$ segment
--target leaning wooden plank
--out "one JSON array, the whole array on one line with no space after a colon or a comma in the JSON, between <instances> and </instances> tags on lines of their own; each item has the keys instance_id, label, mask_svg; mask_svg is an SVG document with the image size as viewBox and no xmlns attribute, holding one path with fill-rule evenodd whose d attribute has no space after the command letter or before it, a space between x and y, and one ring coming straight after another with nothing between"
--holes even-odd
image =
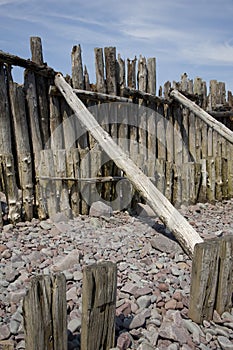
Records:
<instances>
[{"instance_id":1,"label":"leaning wooden plank","mask_svg":"<svg viewBox=\"0 0 233 350\"><path fill-rule=\"evenodd\" d=\"M136 189L144 198L165 224L174 234L177 239L187 253L192 256L195 244L203 241L199 235L185 219L172 205L159 191L145 175L125 153L112 139L107 132L103 130L95 119L85 106L75 94L69 84L68 85L63 77L60 73L55 76L55 83L63 95L67 102L76 114L81 123L92 135L118 167L123 170Z\"/></svg>"},{"instance_id":2,"label":"leaning wooden plank","mask_svg":"<svg viewBox=\"0 0 233 350\"><path fill-rule=\"evenodd\" d=\"M200 118L203 120L218 133L226 139L231 143L233 143L233 131L232 131L226 127L226 126L219 122L206 112L200 107L196 104L187 98L177 90L173 90L170 92L170 96L172 97L188 108L195 114Z\"/></svg>"},{"instance_id":3,"label":"leaning wooden plank","mask_svg":"<svg viewBox=\"0 0 233 350\"><path fill-rule=\"evenodd\" d=\"M116 263L105 261L97 264L87 266L84 268L83 283L83 291L84 289L82 304L82 326L81 345L81 349L86 350L107 350L114 347L115 329L115 308L116 300L117 278L117 272Z\"/></svg>"}]
</instances>

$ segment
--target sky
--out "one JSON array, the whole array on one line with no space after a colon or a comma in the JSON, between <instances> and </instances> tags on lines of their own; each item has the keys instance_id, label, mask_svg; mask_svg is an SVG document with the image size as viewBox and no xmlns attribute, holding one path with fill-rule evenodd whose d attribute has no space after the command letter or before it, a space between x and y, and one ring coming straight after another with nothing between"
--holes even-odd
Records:
<instances>
[{"instance_id":1,"label":"sky","mask_svg":"<svg viewBox=\"0 0 233 350\"><path fill-rule=\"evenodd\" d=\"M186 73L190 79L200 77L207 82L207 87L211 79L225 82L227 90L233 91L233 0L111 0L17 0L0 0L0 50L26 58L30 58L30 36L38 36L42 38L44 60L50 66L64 74L71 74L71 52L74 45L81 44L83 62L87 67L91 82L95 84L94 47L100 47L115 46L123 59L138 57L141 55L147 58L156 57L157 71L157 87L168 81L179 81L181 74ZM16 81L22 80L23 70L14 68L13 74Z\"/></svg>"}]
</instances>

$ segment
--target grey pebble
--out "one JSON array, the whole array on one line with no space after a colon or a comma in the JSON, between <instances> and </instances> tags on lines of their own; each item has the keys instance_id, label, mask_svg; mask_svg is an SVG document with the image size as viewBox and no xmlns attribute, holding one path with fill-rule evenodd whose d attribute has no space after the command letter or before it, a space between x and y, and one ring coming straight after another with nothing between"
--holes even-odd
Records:
<instances>
[{"instance_id":1,"label":"grey pebble","mask_svg":"<svg viewBox=\"0 0 233 350\"><path fill-rule=\"evenodd\" d=\"M81 325L81 318L74 318L76 319L72 319L68 324L68 328L72 333L75 332L80 329Z\"/></svg>"},{"instance_id":2,"label":"grey pebble","mask_svg":"<svg viewBox=\"0 0 233 350\"><path fill-rule=\"evenodd\" d=\"M136 299L138 300L136 301L139 307L139 308L146 309L151 303L151 296L150 296L144 295L146 296L142 296Z\"/></svg>"},{"instance_id":3,"label":"grey pebble","mask_svg":"<svg viewBox=\"0 0 233 350\"><path fill-rule=\"evenodd\" d=\"M217 339L220 345L223 350L233 350L233 343L226 337L222 336L218 336Z\"/></svg>"}]
</instances>

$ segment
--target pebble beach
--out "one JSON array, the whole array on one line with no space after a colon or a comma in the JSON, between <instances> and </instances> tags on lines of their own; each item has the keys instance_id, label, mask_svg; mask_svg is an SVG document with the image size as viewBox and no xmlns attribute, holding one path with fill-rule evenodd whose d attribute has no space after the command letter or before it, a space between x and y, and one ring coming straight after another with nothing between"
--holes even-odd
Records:
<instances>
[{"instance_id":1,"label":"pebble beach","mask_svg":"<svg viewBox=\"0 0 233 350\"><path fill-rule=\"evenodd\" d=\"M188 317L192 262L182 249L171 233L146 205L141 205L138 213L114 212L109 215L100 212L87 216L79 216L69 221L61 212L49 219L42 221L34 219L30 222L21 222L14 225L10 224L4 226L0 235L0 342L8 342L14 344L14 349L25 349L22 301L34 275L47 274L56 271L64 272L66 279L68 350L80 350L80 342L82 306L82 288L83 266L105 260L117 263L116 340L114 350L134 349L139 350L158 350L233 349L233 310L219 315L215 310L213 320L197 324ZM204 203L188 206L182 206L179 210L204 240L233 234L233 200L214 203Z\"/></svg>"}]
</instances>

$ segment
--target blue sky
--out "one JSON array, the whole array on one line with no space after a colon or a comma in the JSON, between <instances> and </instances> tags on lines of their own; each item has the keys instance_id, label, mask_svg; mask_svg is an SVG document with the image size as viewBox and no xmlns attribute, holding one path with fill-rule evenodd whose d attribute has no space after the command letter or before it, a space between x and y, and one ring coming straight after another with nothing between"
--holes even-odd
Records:
<instances>
[{"instance_id":1,"label":"blue sky","mask_svg":"<svg viewBox=\"0 0 233 350\"><path fill-rule=\"evenodd\" d=\"M116 46L118 52L124 59L137 57L141 54L147 58L156 56L157 62L157 86L162 85L168 80L173 81L178 81L182 73L186 72L191 80L198 76L209 82L212 78L226 82L227 89L233 91L233 0L123 0L90 0L86 1L80 0L0 0L0 49L26 58L30 57L29 40L30 36L41 36L43 45L44 59L48 65L65 74L71 72L71 60L70 55L73 45L81 44L84 61L88 69L91 82L95 83L94 62L94 47ZM19 72L14 68L16 79L19 79Z\"/></svg>"}]
</instances>

